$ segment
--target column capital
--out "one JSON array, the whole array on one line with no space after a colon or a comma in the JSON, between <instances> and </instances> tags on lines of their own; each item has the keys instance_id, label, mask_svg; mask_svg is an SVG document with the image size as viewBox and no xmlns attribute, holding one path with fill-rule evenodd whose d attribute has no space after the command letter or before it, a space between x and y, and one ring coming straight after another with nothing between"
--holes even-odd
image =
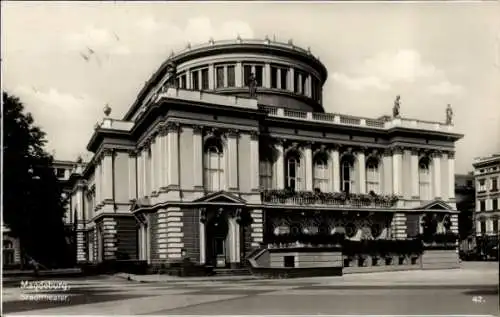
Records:
<instances>
[{"instance_id":1,"label":"column capital","mask_svg":"<svg viewBox=\"0 0 500 317\"><path fill-rule=\"evenodd\" d=\"M162 124L158 126L158 133L160 136L164 136L168 134L168 130L165 124Z\"/></svg>"},{"instance_id":2,"label":"column capital","mask_svg":"<svg viewBox=\"0 0 500 317\"><path fill-rule=\"evenodd\" d=\"M333 151L339 151L340 147L340 144L334 143L333 144L329 144L327 147L328 150Z\"/></svg>"},{"instance_id":3,"label":"column capital","mask_svg":"<svg viewBox=\"0 0 500 317\"><path fill-rule=\"evenodd\" d=\"M259 133L260 135L259 131L253 130L251 131L250 132L250 136L251 140L258 140L259 138Z\"/></svg>"},{"instance_id":4,"label":"column capital","mask_svg":"<svg viewBox=\"0 0 500 317\"><path fill-rule=\"evenodd\" d=\"M354 147L345 147L341 149L341 154L343 155L347 154L351 155L355 154L355 152L353 148Z\"/></svg>"},{"instance_id":5,"label":"column capital","mask_svg":"<svg viewBox=\"0 0 500 317\"><path fill-rule=\"evenodd\" d=\"M127 152L130 158L131 157L135 157L137 156L137 152L139 152L135 149L131 149L127 150Z\"/></svg>"},{"instance_id":6,"label":"column capital","mask_svg":"<svg viewBox=\"0 0 500 317\"><path fill-rule=\"evenodd\" d=\"M418 156L420 151L419 150L419 149L414 147L411 147L407 149L411 152L411 155L415 155Z\"/></svg>"},{"instance_id":7,"label":"column capital","mask_svg":"<svg viewBox=\"0 0 500 317\"><path fill-rule=\"evenodd\" d=\"M370 148L365 151L365 154L367 158L371 157L376 158L380 158L382 153L381 149L374 148Z\"/></svg>"},{"instance_id":8,"label":"column capital","mask_svg":"<svg viewBox=\"0 0 500 317\"><path fill-rule=\"evenodd\" d=\"M276 138L272 140L274 141L273 142L277 145L282 146L284 147L287 141L287 139L281 138Z\"/></svg>"},{"instance_id":9,"label":"column capital","mask_svg":"<svg viewBox=\"0 0 500 317\"><path fill-rule=\"evenodd\" d=\"M102 156L113 156L115 151L113 150L115 149L106 148L102 150Z\"/></svg>"},{"instance_id":10,"label":"column capital","mask_svg":"<svg viewBox=\"0 0 500 317\"><path fill-rule=\"evenodd\" d=\"M455 151L451 150L449 150L448 152L447 150L448 159L454 159L455 157Z\"/></svg>"},{"instance_id":11,"label":"column capital","mask_svg":"<svg viewBox=\"0 0 500 317\"><path fill-rule=\"evenodd\" d=\"M228 129L226 132L227 136L231 138L237 138L239 135L239 130L237 129Z\"/></svg>"},{"instance_id":12,"label":"column capital","mask_svg":"<svg viewBox=\"0 0 500 317\"><path fill-rule=\"evenodd\" d=\"M179 132L180 128L180 124L177 122L167 122L166 125L165 125L168 132Z\"/></svg>"},{"instance_id":13,"label":"column capital","mask_svg":"<svg viewBox=\"0 0 500 317\"><path fill-rule=\"evenodd\" d=\"M403 147L399 146L394 146L396 147L392 147L392 153L393 155L398 154L402 154L403 152Z\"/></svg>"},{"instance_id":14,"label":"column capital","mask_svg":"<svg viewBox=\"0 0 500 317\"><path fill-rule=\"evenodd\" d=\"M439 150L435 150L431 152L431 157L434 158L440 158L442 156L442 152Z\"/></svg>"},{"instance_id":15,"label":"column capital","mask_svg":"<svg viewBox=\"0 0 500 317\"><path fill-rule=\"evenodd\" d=\"M383 155L386 156L392 156L393 152L391 148L384 148L383 151Z\"/></svg>"},{"instance_id":16,"label":"column capital","mask_svg":"<svg viewBox=\"0 0 500 317\"><path fill-rule=\"evenodd\" d=\"M193 133L196 134L202 134L203 130L203 126L201 125L194 125L192 126L193 130Z\"/></svg>"}]
</instances>

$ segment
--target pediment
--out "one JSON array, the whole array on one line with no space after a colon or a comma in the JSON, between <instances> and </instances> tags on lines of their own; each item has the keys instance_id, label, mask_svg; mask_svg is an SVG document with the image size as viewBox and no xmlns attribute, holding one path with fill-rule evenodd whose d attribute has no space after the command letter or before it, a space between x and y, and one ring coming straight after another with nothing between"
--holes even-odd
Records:
<instances>
[{"instance_id":1,"label":"pediment","mask_svg":"<svg viewBox=\"0 0 500 317\"><path fill-rule=\"evenodd\" d=\"M247 202L233 194L227 192L221 191L219 192L213 193L205 196L194 201L200 203L200 202L211 203L223 203L240 204L244 204Z\"/></svg>"},{"instance_id":2,"label":"pediment","mask_svg":"<svg viewBox=\"0 0 500 317\"><path fill-rule=\"evenodd\" d=\"M419 207L418 209L425 210L452 210L452 209L446 202L439 200L435 200Z\"/></svg>"}]
</instances>

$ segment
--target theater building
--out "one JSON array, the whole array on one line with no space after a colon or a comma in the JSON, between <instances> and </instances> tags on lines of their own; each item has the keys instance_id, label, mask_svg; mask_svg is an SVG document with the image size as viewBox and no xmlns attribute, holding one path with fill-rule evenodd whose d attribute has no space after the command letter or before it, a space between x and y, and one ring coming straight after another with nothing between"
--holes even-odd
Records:
<instances>
[{"instance_id":1,"label":"theater building","mask_svg":"<svg viewBox=\"0 0 500 317\"><path fill-rule=\"evenodd\" d=\"M175 262L186 256L196 263L228 267L240 266L255 247L280 247L277 237L284 235L306 235L344 233L348 239L406 239L421 233L420 221L427 212L438 216L438 230L457 232L458 215L456 210L454 180L455 174L454 143L463 136L453 132L452 122L430 122L405 117L397 101L387 100L389 117L365 118L324 111L322 88L327 78L327 69L311 51L295 46L292 41L281 43L268 40L244 40L238 39L191 46L170 56L146 83L122 119L113 119L109 105L104 108L105 118L96 126L86 149L96 154L73 180L72 208L76 208L78 223L78 260L95 262L117 259L141 259L153 264Z\"/></svg>"}]
</instances>

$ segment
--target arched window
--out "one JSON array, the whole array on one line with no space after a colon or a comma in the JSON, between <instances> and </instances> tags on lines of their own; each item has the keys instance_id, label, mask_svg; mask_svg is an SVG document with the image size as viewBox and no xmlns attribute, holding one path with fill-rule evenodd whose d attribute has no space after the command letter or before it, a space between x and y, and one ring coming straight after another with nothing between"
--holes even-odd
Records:
<instances>
[{"instance_id":1,"label":"arched window","mask_svg":"<svg viewBox=\"0 0 500 317\"><path fill-rule=\"evenodd\" d=\"M327 159L323 153L320 153L314 157L314 172L313 187L314 189L318 188L323 192L328 192L328 184L329 180Z\"/></svg>"},{"instance_id":2,"label":"arched window","mask_svg":"<svg viewBox=\"0 0 500 317\"><path fill-rule=\"evenodd\" d=\"M288 154L286 158L286 164L285 168L286 176L286 187L295 191L301 190L302 186L301 170L300 166L301 162L300 161L300 154L294 151Z\"/></svg>"},{"instance_id":3,"label":"arched window","mask_svg":"<svg viewBox=\"0 0 500 317\"><path fill-rule=\"evenodd\" d=\"M430 200L431 198L431 185L430 164L430 160L426 157L424 157L420 159L419 164L419 187L420 199L423 200Z\"/></svg>"},{"instance_id":4,"label":"arched window","mask_svg":"<svg viewBox=\"0 0 500 317\"><path fill-rule=\"evenodd\" d=\"M379 195L380 191L380 182L379 163L378 159L373 157L371 157L367 160L366 167L366 189L367 193L373 192Z\"/></svg>"},{"instance_id":5,"label":"arched window","mask_svg":"<svg viewBox=\"0 0 500 317\"><path fill-rule=\"evenodd\" d=\"M341 163L341 169L340 173L341 177L341 190L344 192L349 193L354 191L355 181L354 182L355 177L354 172L354 158L351 156L347 156L342 158Z\"/></svg>"},{"instance_id":6,"label":"arched window","mask_svg":"<svg viewBox=\"0 0 500 317\"><path fill-rule=\"evenodd\" d=\"M214 138L210 138L205 144L204 152L205 154L204 166L205 172L204 174L205 178L204 183L206 191L218 191L223 189L224 183L224 154L222 145L220 140Z\"/></svg>"}]
</instances>

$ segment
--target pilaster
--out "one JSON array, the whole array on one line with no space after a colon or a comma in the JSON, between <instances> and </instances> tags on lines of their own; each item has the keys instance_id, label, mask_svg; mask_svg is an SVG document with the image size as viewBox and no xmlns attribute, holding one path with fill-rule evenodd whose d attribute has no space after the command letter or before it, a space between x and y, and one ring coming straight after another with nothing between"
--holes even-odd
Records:
<instances>
[{"instance_id":1,"label":"pilaster","mask_svg":"<svg viewBox=\"0 0 500 317\"><path fill-rule=\"evenodd\" d=\"M236 130L230 130L228 133L228 161L229 187L228 185L229 190L238 190L238 146L239 132Z\"/></svg>"},{"instance_id":2,"label":"pilaster","mask_svg":"<svg viewBox=\"0 0 500 317\"><path fill-rule=\"evenodd\" d=\"M288 90L291 92L294 92L294 83L295 85L294 78L294 69L292 66L290 69L289 67L288 78L288 84L289 82L288 88L289 86Z\"/></svg>"},{"instance_id":3,"label":"pilaster","mask_svg":"<svg viewBox=\"0 0 500 317\"><path fill-rule=\"evenodd\" d=\"M250 135L250 164L251 186L251 191L256 191L260 188L259 179L259 136L257 131L252 131Z\"/></svg>"},{"instance_id":4,"label":"pilaster","mask_svg":"<svg viewBox=\"0 0 500 317\"><path fill-rule=\"evenodd\" d=\"M99 156L96 161L95 174L95 179L96 199L96 206L98 207L102 202L102 161Z\"/></svg>"},{"instance_id":5,"label":"pilaster","mask_svg":"<svg viewBox=\"0 0 500 317\"><path fill-rule=\"evenodd\" d=\"M207 220L206 209L204 208L200 208L198 212L199 212L199 220L200 218L199 225L199 244L200 260L200 264L205 264L206 258L206 241L205 224Z\"/></svg>"},{"instance_id":6,"label":"pilaster","mask_svg":"<svg viewBox=\"0 0 500 317\"><path fill-rule=\"evenodd\" d=\"M393 176L392 180L393 184L393 194L400 197L402 196L402 149L398 147L395 147L392 154Z\"/></svg>"},{"instance_id":7,"label":"pilaster","mask_svg":"<svg viewBox=\"0 0 500 317\"><path fill-rule=\"evenodd\" d=\"M179 143L178 145L179 137L179 131L180 127L178 123L169 122L167 125L168 131L168 149L167 153L168 157L168 171L167 169L168 182L167 187L173 187L178 189L179 185Z\"/></svg>"},{"instance_id":8,"label":"pilaster","mask_svg":"<svg viewBox=\"0 0 500 317\"><path fill-rule=\"evenodd\" d=\"M449 151L448 154L448 199L451 200L455 198L455 152L453 151Z\"/></svg>"},{"instance_id":9,"label":"pilaster","mask_svg":"<svg viewBox=\"0 0 500 317\"><path fill-rule=\"evenodd\" d=\"M148 179L147 174L148 176L147 168L148 168L147 164L148 158L148 152L149 144L150 143L146 144L142 151L141 159L142 169L142 191L143 197L147 197L149 196L148 185L147 183Z\"/></svg>"},{"instance_id":10,"label":"pilaster","mask_svg":"<svg viewBox=\"0 0 500 317\"><path fill-rule=\"evenodd\" d=\"M104 150L103 153L103 201L113 201L113 164L114 154L113 150Z\"/></svg>"},{"instance_id":11,"label":"pilaster","mask_svg":"<svg viewBox=\"0 0 500 317\"><path fill-rule=\"evenodd\" d=\"M366 194L366 163L364 149L361 149L357 154L358 173L359 179L358 178L359 184L359 193L362 194Z\"/></svg>"},{"instance_id":12,"label":"pilaster","mask_svg":"<svg viewBox=\"0 0 500 317\"><path fill-rule=\"evenodd\" d=\"M334 193L340 192L340 159L339 148L336 144L329 152L331 160L332 167L331 170L332 175L331 176L332 183L331 187Z\"/></svg>"},{"instance_id":13,"label":"pilaster","mask_svg":"<svg viewBox=\"0 0 500 317\"><path fill-rule=\"evenodd\" d=\"M386 149L383 155L382 161L383 167L383 192L385 195L389 195L393 194L393 188L392 184L393 176L392 170L393 170L392 156L392 152L390 149Z\"/></svg>"},{"instance_id":14,"label":"pilaster","mask_svg":"<svg viewBox=\"0 0 500 317\"><path fill-rule=\"evenodd\" d=\"M270 77L271 71L270 65L271 64L267 63L264 66L263 77L264 75L263 82L263 87L266 88L271 88L271 75Z\"/></svg>"},{"instance_id":15,"label":"pilaster","mask_svg":"<svg viewBox=\"0 0 500 317\"><path fill-rule=\"evenodd\" d=\"M151 160L149 168L151 177L150 176L150 181L151 195L155 195L156 193L156 186L157 182L156 180L158 176L158 171L157 164L158 166L157 150L159 142L157 142L157 140L156 136L152 136L151 149Z\"/></svg>"},{"instance_id":16,"label":"pilaster","mask_svg":"<svg viewBox=\"0 0 500 317\"><path fill-rule=\"evenodd\" d=\"M137 184L136 175L137 177L136 162L136 155L135 151L129 151L128 154L129 154L128 165L128 191L129 201L137 199L137 187L136 189Z\"/></svg>"},{"instance_id":17,"label":"pilaster","mask_svg":"<svg viewBox=\"0 0 500 317\"><path fill-rule=\"evenodd\" d=\"M211 90L215 89L215 85L214 80L215 76L214 75L214 66L213 64L209 64L208 68L209 84L209 89ZM201 72L200 75L201 77Z\"/></svg>"},{"instance_id":18,"label":"pilaster","mask_svg":"<svg viewBox=\"0 0 500 317\"><path fill-rule=\"evenodd\" d=\"M243 73L242 68L242 64L241 62L237 62L235 68L235 84L237 88L243 87L244 81L243 79L242 81Z\"/></svg>"},{"instance_id":19,"label":"pilaster","mask_svg":"<svg viewBox=\"0 0 500 317\"><path fill-rule=\"evenodd\" d=\"M415 148L411 150L410 163L410 171L411 193L411 198L414 199L419 199L420 195L419 190L419 171L418 162L419 158L418 156L418 152Z\"/></svg>"},{"instance_id":20,"label":"pilaster","mask_svg":"<svg viewBox=\"0 0 500 317\"><path fill-rule=\"evenodd\" d=\"M194 126L193 129L193 181L195 189L203 189L203 149L202 132L203 128L200 126Z\"/></svg>"},{"instance_id":21,"label":"pilaster","mask_svg":"<svg viewBox=\"0 0 500 317\"><path fill-rule=\"evenodd\" d=\"M136 175L137 181L137 193L138 197L136 198L140 198L144 197L144 180L143 182L144 174L144 169L143 160L144 152L140 149L136 158L137 170L137 177Z\"/></svg>"},{"instance_id":22,"label":"pilaster","mask_svg":"<svg viewBox=\"0 0 500 317\"><path fill-rule=\"evenodd\" d=\"M434 191L433 195L435 199L441 199L441 153L437 151L432 153L433 168L432 172L433 180L433 186Z\"/></svg>"},{"instance_id":23,"label":"pilaster","mask_svg":"<svg viewBox=\"0 0 500 317\"><path fill-rule=\"evenodd\" d=\"M305 186L306 191L312 191L313 189L313 168L312 153L311 144L306 144L304 147L304 156L305 178Z\"/></svg>"},{"instance_id":24,"label":"pilaster","mask_svg":"<svg viewBox=\"0 0 500 317\"><path fill-rule=\"evenodd\" d=\"M284 145L282 142L278 142L275 146L278 153L278 156L275 164L276 186L277 189L283 189L285 188L284 169Z\"/></svg>"},{"instance_id":25,"label":"pilaster","mask_svg":"<svg viewBox=\"0 0 500 317\"><path fill-rule=\"evenodd\" d=\"M168 185L168 163L169 159L168 152L168 128L164 125L163 125L160 130L161 153L161 165L160 165L162 172L161 171L160 191L164 191Z\"/></svg>"}]
</instances>

